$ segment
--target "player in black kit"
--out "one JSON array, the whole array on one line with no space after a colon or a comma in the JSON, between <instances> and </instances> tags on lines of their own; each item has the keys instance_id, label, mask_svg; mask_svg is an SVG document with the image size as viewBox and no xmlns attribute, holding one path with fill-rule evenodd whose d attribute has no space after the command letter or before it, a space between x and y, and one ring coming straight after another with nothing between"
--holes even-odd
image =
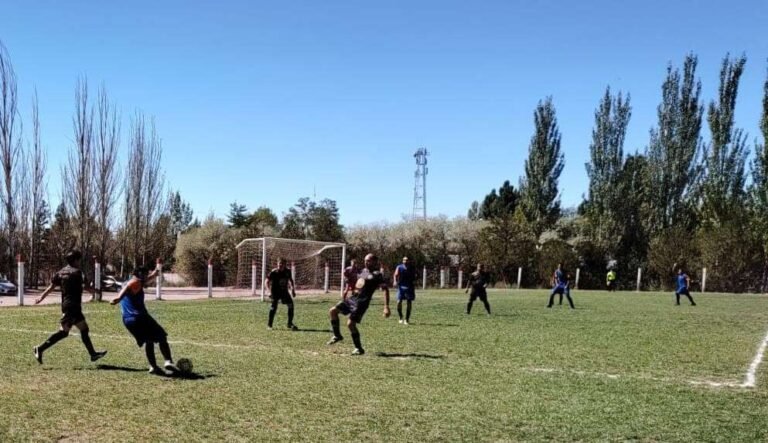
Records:
<instances>
[{"instance_id":1,"label":"player in black kit","mask_svg":"<svg viewBox=\"0 0 768 443\"><path fill-rule=\"evenodd\" d=\"M295 298L295 287L290 269L286 268L284 259L279 259L277 268L272 270L267 278L266 283L270 290L272 302L269 312L268 323L268 329L272 329L274 317L275 317L279 303L287 304L288 314L288 329L295 331L299 329L293 324L294 310L294 304L292 298Z\"/></svg>"},{"instance_id":2,"label":"player in black kit","mask_svg":"<svg viewBox=\"0 0 768 443\"><path fill-rule=\"evenodd\" d=\"M82 255L79 251L73 250L66 255L67 266L58 271L53 277L51 283L34 303L38 304L43 301L56 286L60 286L62 294L61 299L62 316L60 322L60 330L51 335L45 342L33 348L34 355L39 364L43 364L43 352L59 341L68 336L70 330L74 325L80 332L81 338L90 356L91 362L96 361L105 355L107 351L96 351L89 336L89 327L82 312L81 301L84 286L93 295L94 291L89 285L83 271L79 268Z\"/></svg>"},{"instance_id":3,"label":"player in black kit","mask_svg":"<svg viewBox=\"0 0 768 443\"><path fill-rule=\"evenodd\" d=\"M355 346L352 355L361 355L365 353L361 343L360 334L357 328L370 304L374 292L378 289L384 290L385 307L383 312L385 317L389 317L391 313L389 306L389 292L386 280L378 268L378 259L373 253L365 256L365 268L359 272L353 295L343 300L329 310L333 334L327 345L335 344L343 339L340 330L339 314L349 316L347 324Z\"/></svg>"},{"instance_id":4,"label":"player in black kit","mask_svg":"<svg viewBox=\"0 0 768 443\"><path fill-rule=\"evenodd\" d=\"M465 294L471 290L470 296L465 313L469 315L471 312L473 302L478 298L483 302L488 315L492 313L487 298L487 293L486 288L490 279L489 273L484 270L484 264L478 264L475 272L470 275L468 285Z\"/></svg>"}]
</instances>

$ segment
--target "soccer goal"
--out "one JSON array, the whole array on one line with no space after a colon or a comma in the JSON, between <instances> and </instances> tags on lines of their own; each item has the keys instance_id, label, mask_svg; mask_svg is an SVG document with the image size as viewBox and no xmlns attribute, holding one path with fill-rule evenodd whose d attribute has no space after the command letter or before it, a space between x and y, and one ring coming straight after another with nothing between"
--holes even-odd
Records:
<instances>
[{"instance_id":1,"label":"soccer goal","mask_svg":"<svg viewBox=\"0 0 768 443\"><path fill-rule=\"evenodd\" d=\"M236 246L238 258L237 287L251 288L253 296L260 293L263 302L266 291L264 284L269 271L276 267L278 261L281 257L286 260L286 266L291 270L296 289L305 293L327 293L333 290L343 291L343 273L346 251L346 244L338 243L268 237L245 239Z\"/></svg>"}]
</instances>

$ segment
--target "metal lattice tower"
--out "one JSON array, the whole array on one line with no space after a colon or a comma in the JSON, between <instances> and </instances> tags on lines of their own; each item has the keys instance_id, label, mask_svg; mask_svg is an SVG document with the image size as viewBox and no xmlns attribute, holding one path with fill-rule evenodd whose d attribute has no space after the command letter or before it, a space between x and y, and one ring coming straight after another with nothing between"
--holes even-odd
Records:
<instances>
[{"instance_id":1,"label":"metal lattice tower","mask_svg":"<svg viewBox=\"0 0 768 443\"><path fill-rule=\"evenodd\" d=\"M426 208L426 177L428 172L427 163L427 159L428 153L426 149L422 147L415 152L414 157L416 160L417 167L414 175L415 177L413 208L413 217L426 219L427 215Z\"/></svg>"}]
</instances>

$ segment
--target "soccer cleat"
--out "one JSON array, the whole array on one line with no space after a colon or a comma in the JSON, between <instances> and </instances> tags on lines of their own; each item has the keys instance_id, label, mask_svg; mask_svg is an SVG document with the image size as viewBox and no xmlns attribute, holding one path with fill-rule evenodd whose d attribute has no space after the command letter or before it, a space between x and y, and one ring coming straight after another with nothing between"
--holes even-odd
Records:
<instances>
[{"instance_id":1,"label":"soccer cleat","mask_svg":"<svg viewBox=\"0 0 768 443\"><path fill-rule=\"evenodd\" d=\"M299 331L299 328L295 325L289 325L287 326L289 330L294 331Z\"/></svg>"},{"instance_id":2,"label":"soccer cleat","mask_svg":"<svg viewBox=\"0 0 768 443\"><path fill-rule=\"evenodd\" d=\"M156 366L150 366L148 373L152 375L167 375L160 367Z\"/></svg>"},{"instance_id":3,"label":"soccer cleat","mask_svg":"<svg viewBox=\"0 0 768 443\"><path fill-rule=\"evenodd\" d=\"M364 349L360 348L355 348L352 353L351 355L364 355L365 353Z\"/></svg>"},{"instance_id":4,"label":"soccer cleat","mask_svg":"<svg viewBox=\"0 0 768 443\"><path fill-rule=\"evenodd\" d=\"M90 357L91 362L94 362L100 359L106 355L107 353L107 351L98 351L93 354Z\"/></svg>"},{"instance_id":5,"label":"soccer cleat","mask_svg":"<svg viewBox=\"0 0 768 443\"><path fill-rule=\"evenodd\" d=\"M409 321L408 320L404 320L403 323L405 325L409 325Z\"/></svg>"},{"instance_id":6,"label":"soccer cleat","mask_svg":"<svg viewBox=\"0 0 768 443\"><path fill-rule=\"evenodd\" d=\"M327 345L332 345L343 340L343 337L334 335L331 338L327 343Z\"/></svg>"},{"instance_id":7,"label":"soccer cleat","mask_svg":"<svg viewBox=\"0 0 768 443\"><path fill-rule=\"evenodd\" d=\"M163 366L166 371L169 371L173 373L177 373L180 372L177 366L171 361L165 361Z\"/></svg>"},{"instance_id":8,"label":"soccer cleat","mask_svg":"<svg viewBox=\"0 0 768 443\"><path fill-rule=\"evenodd\" d=\"M402 319L400 319L399 322L399 324L404 324L404 320Z\"/></svg>"},{"instance_id":9,"label":"soccer cleat","mask_svg":"<svg viewBox=\"0 0 768 443\"><path fill-rule=\"evenodd\" d=\"M552 305L547 305L547 308L552 308Z\"/></svg>"},{"instance_id":10,"label":"soccer cleat","mask_svg":"<svg viewBox=\"0 0 768 443\"><path fill-rule=\"evenodd\" d=\"M266 330L267 329L269 331L273 330L272 326L267 326Z\"/></svg>"},{"instance_id":11,"label":"soccer cleat","mask_svg":"<svg viewBox=\"0 0 768 443\"><path fill-rule=\"evenodd\" d=\"M43 353L37 346L33 348L33 352L36 360L37 360L39 364L43 364L43 360L42 357Z\"/></svg>"}]
</instances>

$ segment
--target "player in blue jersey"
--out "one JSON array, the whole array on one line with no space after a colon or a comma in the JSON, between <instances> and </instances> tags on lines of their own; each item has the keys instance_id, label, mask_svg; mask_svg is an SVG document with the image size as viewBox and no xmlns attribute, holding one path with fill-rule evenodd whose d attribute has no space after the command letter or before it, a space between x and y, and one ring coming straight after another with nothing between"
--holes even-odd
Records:
<instances>
[{"instance_id":1,"label":"player in blue jersey","mask_svg":"<svg viewBox=\"0 0 768 443\"><path fill-rule=\"evenodd\" d=\"M288 320L287 327L293 331L299 331L298 327L294 325L293 321L294 315L294 304L292 298L296 297L294 281L291 274L291 270L286 268L285 263L285 259L279 259L277 268L272 270L267 277L266 284L270 289L270 297L272 301L268 316L268 329L271 330L273 326L273 322L277 309L279 303L286 304Z\"/></svg>"},{"instance_id":2,"label":"player in blue jersey","mask_svg":"<svg viewBox=\"0 0 768 443\"><path fill-rule=\"evenodd\" d=\"M550 308L553 306L554 298L555 294L559 294L562 300L562 295L565 295L569 303L571 309L576 309L570 295L569 284L569 275L562 268L562 264L558 264L558 267L553 275L553 287L547 307Z\"/></svg>"},{"instance_id":3,"label":"player in blue jersey","mask_svg":"<svg viewBox=\"0 0 768 443\"><path fill-rule=\"evenodd\" d=\"M83 314L81 305L84 286L93 296L95 293L88 283L86 276L80 268L82 254L77 249L68 253L65 258L67 265L54 275L50 284L35 302L36 305L43 301L55 287L61 286L61 306L62 316L60 320L60 329L49 337L45 342L33 348L33 352L38 363L43 364L43 352L62 339L67 337L72 327L77 327L80 332L81 339L89 354L91 361L96 361L105 355L107 351L95 351L89 335L89 327Z\"/></svg>"},{"instance_id":4,"label":"player in blue jersey","mask_svg":"<svg viewBox=\"0 0 768 443\"><path fill-rule=\"evenodd\" d=\"M385 317L390 317L389 298L389 292L386 280L379 269L377 257L373 254L367 254L364 260L365 267L359 271L353 294L340 302L329 310L330 320L334 336L326 344L331 345L344 339L340 331L339 314L349 316L347 324L355 346L352 355L361 355L365 353L361 343L360 334L357 328L370 304L374 292L378 289L384 290L385 307L383 313Z\"/></svg>"},{"instance_id":5,"label":"player in blue jersey","mask_svg":"<svg viewBox=\"0 0 768 443\"><path fill-rule=\"evenodd\" d=\"M414 268L409 262L408 257L404 257L401 264L397 266L394 275L394 281L398 288L397 301L397 309L399 316L399 323L408 325L410 320L412 309L412 303L415 299L415 285L416 273ZM402 301L406 301L406 314L403 319L402 305Z\"/></svg>"},{"instance_id":6,"label":"player in blue jersey","mask_svg":"<svg viewBox=\"0 0 768 443\"><path fill-rule=\"evenodd\" d=\"M157 342L164 359L164 368L172 373L179 373L178 368L174 365L169 344L167 340L167 333L147 311L144 300L144 286L146 282L155 277L158 273L157 268L148 274L145 268L138 268L133 271L133 276L125 285L117 297L109 303L113 305L120 303L123 323L135 339L138 346L144 345L146 357L150 367L148 373L158 375L166 375L166 372L157 365L154 349L154 344Z\"/></svg>"},{"instance_id":7,"label":"player in blue jersey","mask_svg":"<svg viewBox=\"0 0 768 443\"><path fill-rule=\"evenodd\" d=\"M690 285L690 279L688 275L684 272L682 268L678 268L678 273L676 279L676 288L675 293L676 301L676 305L680 305L680 295L685 295L689 300L692 306L696 306L696 304L692 298L689 291Z\"/></svg>"}]
</instances>

